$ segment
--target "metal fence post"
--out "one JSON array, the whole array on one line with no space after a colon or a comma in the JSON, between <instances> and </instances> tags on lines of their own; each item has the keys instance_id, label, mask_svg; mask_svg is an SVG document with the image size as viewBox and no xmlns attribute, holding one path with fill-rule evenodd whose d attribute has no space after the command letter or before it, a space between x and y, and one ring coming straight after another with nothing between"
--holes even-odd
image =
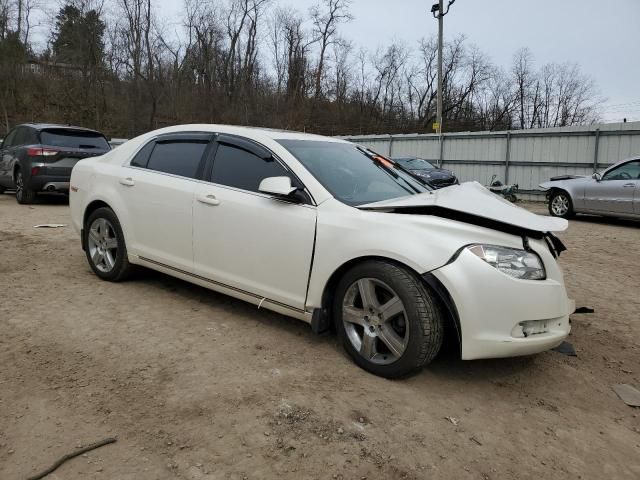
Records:
<instances>
[{"instance_id":1,"label":"metal fence post","mask_svg":"<svg viewBox=\"0 0 640 480\"><path fill-rule=\"evenodd\" d=\"M509 177L509 170L510 154L510 150L511 132L507 130L506 142L505 163L505 171L504 175L505 181L505 185L508 185Z\"/></svg>"},{"instance_id":2,"label":"metal fence post","mask_svg":"<svg viewBox=\"0 0 640 480\"><path fill-rule=\"evenodd\" d=\"M595 142L594 151L593 168L593 172L596 173L598 168L598 156L599 146L600 130L598 127L595 131Z\"/></svg>"},{"instance_id":3,"label":"metal fence post","mask_svg":"<svg viewBox=\"0 0 640 480\"><path fill-rule=\"evenodd\" d=\"M438 165L436 165L440 168L442 166L443 160L443 154L444 142L446 137L445 135L441 133L440 140L440 147Z\"/></svg>"},{"instance_id":4,"label":"metal fence post","mask_svg":"<svg viewBox=\"0 0 640 480\"><path fill-rule=\"evenodd\" d=\"M387 156L390 158L392 157L392 146L394 137L390 133L389 137L388 154Z\"/></svg>"}]
</instances>

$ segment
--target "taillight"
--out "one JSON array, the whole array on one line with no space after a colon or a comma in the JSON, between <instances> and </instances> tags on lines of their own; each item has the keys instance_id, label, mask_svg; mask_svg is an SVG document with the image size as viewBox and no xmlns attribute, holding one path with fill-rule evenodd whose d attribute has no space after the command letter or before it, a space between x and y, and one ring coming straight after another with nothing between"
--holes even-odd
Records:
<instances>
[{"instance_id":1,"label":"taillight","mask_svg":"<svg viewBox=\"0 0 640 480\"><path fill-rule=\"evenodd\" d=\"M32 167L31 171L31 175L34 176L38 175L40 172L40 167Z\"/></svg>"},{"instance_id":2,"label":"taillight","mask_svg":"<svg viewBox=\"0 0 640 480\"><path fill-rule=\"evenodd\" d=\"M48 148L41 148L31 147L27 149L27 155L30 157L45 156L45 157L49 156L53 156L59 153L59 150Z\"/></svg>"}]
</instances>

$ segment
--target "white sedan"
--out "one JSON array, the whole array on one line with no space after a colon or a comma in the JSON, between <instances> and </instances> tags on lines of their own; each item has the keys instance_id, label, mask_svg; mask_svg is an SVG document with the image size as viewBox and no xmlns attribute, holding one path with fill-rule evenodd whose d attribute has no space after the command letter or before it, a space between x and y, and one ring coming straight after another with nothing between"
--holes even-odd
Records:
<instances>
[{"instance_id":1,"label":"white sedan","mask_svg":"<svg viewBox=\"0 0 640 480\"><path fill-rule=\"evenodd\" d=\"M555 258L565 247L551 232L567 229L566 219L539 216L506 202L474 181L433 191L397 164L365 148L339 139L284 131L216 125L186 125L157 130L138 137L100 157L79 162L72 171L70 193L71 216L91 268L102 280L123 281L136 265L148 267L310 323L315 332L335 328L348 354L364 369L387 378L407 375L431 361L438 353L446 336L457 343L463 360L533 354L559 345L569 332L573 302L567 298L562 272Z\"/></svg>"}]
</instances>

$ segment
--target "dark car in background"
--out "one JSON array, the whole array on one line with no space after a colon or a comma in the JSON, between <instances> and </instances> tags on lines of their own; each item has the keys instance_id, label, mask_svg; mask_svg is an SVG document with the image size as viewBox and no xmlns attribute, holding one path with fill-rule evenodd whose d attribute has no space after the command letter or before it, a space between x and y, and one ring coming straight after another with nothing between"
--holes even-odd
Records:
<instances>
[{"instance_id":1,"label":"dark car in background","mask_svg":"<svg viewBox=\"0 0 640 480\"><path fill-rule=\"evenodd\" d=\"M405 169L420 179L422 182L435 189L442 188L459 183L457 178L454 173L448 170L436 167L428 161L424 159L416 157L397 157L392 159Z\"/></svg>"},{"instance_id":2,"label":"dark car in background","mask_svg":"<svg viewBox=\"0 0 640 480\"><path fill-rule=\"evenodd\" d=\"M0 194L9 189L15 189L17 203L26 204L33 202L37 192L68 192L72 167L80 160L104 154L111 149L106 137L98 131L79 127L49 124L29 124L19 125L9 132L0 147Z\"/></svg>"}]
</instances>

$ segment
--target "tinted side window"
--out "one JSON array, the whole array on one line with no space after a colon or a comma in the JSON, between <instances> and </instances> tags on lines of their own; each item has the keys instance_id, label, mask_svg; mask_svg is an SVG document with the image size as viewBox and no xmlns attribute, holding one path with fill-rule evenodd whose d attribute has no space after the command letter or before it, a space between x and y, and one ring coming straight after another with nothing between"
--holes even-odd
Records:
<instances>
[{"instance_id":1,"label":"tinted side window","mask_svg":"<svg viewBox=\"0 0 640 480\"><path fill-rule=\"evenodd\" d=\"M146 168L151 152L155 146L155 142L151 141L144 146L135 156L131 161L129 165L144 168Z\"/></svg>"},{"instance_id":2,"label":"tinted side window","mask_svg":"<svg viewBox=\"0 0 640 480\"><path fill-rule=\"evenodd\" d=\"M26 144L28 134L28 130L24 127L20 127L16 129L16 133L12 143L13 146L20 146Z\"/></svg>"},{"instance_id":3,"label":"tinted side window","mask_svg":"<svg viewBox=\"0 0 640 480\"><path fill-rule=\"evenodd\" d=\"M627 163L608 172L607 172L603 178L603 180L619 180L640 179L640 161L633 161Z\"/></svg>"},{"instance_id":4,"label":"tinted side window","mask_svg":"<svg viewBox=\"0 0 640 480\"><path fill-rule=\"evenodd\" d=\"M158 171L191 178L195 178L197 173L200 162L208 143L207 141L169 141L156 143L150 156L148 161L147 168Z\"/></svg>"},{"instance_id":5,"label":"tinted side window","mask_svg":"<svg viewBox=\"0 0 640 480\"><path fill-rule=\"evenodd\" d=\"M213 165L212 174L212 182L219 184L255 192L259 191L258 187L261 181L265 178L277 176L291 176L278 162L273 159L265 160L253 154L238 148L222 144L221 143L218 147ZM292 184L296 183L292 177Z\"/></svg>"},{"instance_id":6,"label":"tinted side window","mask_svg":"<svg viewBox=\"0 0 640 480\"><path fill-rule=\"evenodd\" d=\"M15 138L16 133L16 129L13 129L7 136L4 141L2 145L3 148L10 148L13 144L13 142Z\"/></svg>"}]
</instances>

